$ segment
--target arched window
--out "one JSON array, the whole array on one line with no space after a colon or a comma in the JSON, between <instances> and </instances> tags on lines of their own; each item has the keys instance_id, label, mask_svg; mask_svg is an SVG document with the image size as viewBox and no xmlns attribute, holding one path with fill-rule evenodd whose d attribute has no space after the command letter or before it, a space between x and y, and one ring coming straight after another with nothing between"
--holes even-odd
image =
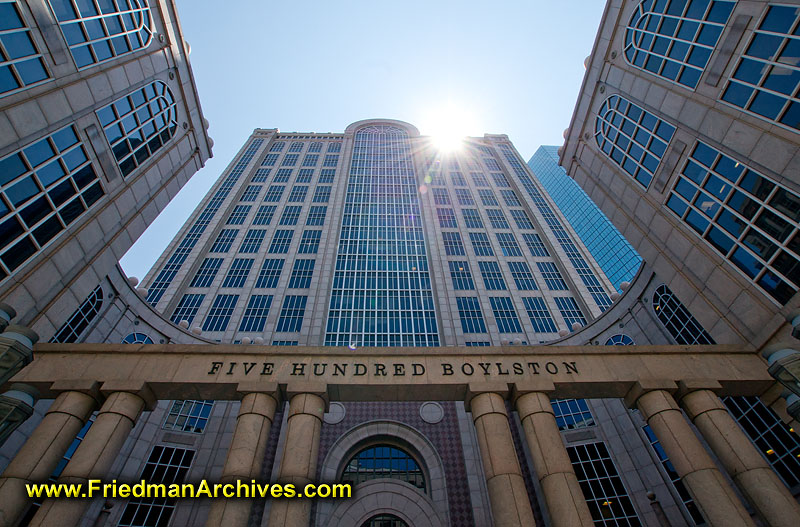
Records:
<instances>
[{"instance_id":1,"label":"arched window","mask_svg":"<svg viewBox=\"0 0 800 527\"><path fill-rule=\"evenodd\" d=\"M104 296L102 287L98 285L88 296L79 307L51 339L50 342L61 343L69 343L76 342L83 333L98 314L102 306Z\"/></svg>"},{"instance_id":2,"label":"arched window","mask_svg":"<svg viewBox=\"0 0 800 527\"><path fill-rule=\"evenodd\" d=\"M612 336L606 341L605 345L609 346L612 345L634 345L635 343L633 339L627 335L623 334L617 334Z\"/></svg>"},{"instance_id":3,"label":"arched window","mask_svg":"<svg viewBox=\"0 0 800 527\"><path fill-rule=\"evenodd\" d=\"M147 0L116 0L116 6L114 0L49 0L49 1L77 67L81 69L103 62L148 46L152 40L151 17Z\"/></svg>"},{"instance_id":4,"label":"arched window","mask_svg":"<svg viewBox=\"0 0 800 527\"><path fill-rule=\"evenodd\" d=\"M372 517L362 524L361 527L408 527L407 523L398 517L392 514L381 514Z\"/></svg>"},{"instance_id":5,"label":"arched window","mask_svg":"<svg viewBox=\"0 0 800 527\"><path fill-rule=\"evenodd\" d=\"M800 9L796 6L771 5L752 36L746 50L740 57L737 65L722 95L724 101L760 117L800 131L800 95L797 90L800 85L800 19Z\"/></svg>"},{"instance_id":6,"label":"arched window","mask_svg":"<svg viewBox=\"0 0 800 527\"><path fill-rule=\"evenodd\" d=\"M656 289L653 298L653 308L658 318L678 344L700 345L716 343L713 339L667 286L663 284Z\"/></svg>"},{"instance_id":7,"label":"arched window","mask_svg":"<svg viewBox=\"0 0 800 527\"><path fill-rule=\"evenodd\" d=\"M96 112L118 164L124 176L128 175L152 155L174 136L177 126L177 106L171 90L164 81L155 81L123 97Z\"/></svg>"},{"instance_id":8,"label":"arched window","mask_svg":"<svg viewBox=\"0 0 800 527\"><path fill-rule=\"evenodd\" d=\"M619 95L611 95L603 104L597 114L595 137L599 148L613 161L645 188L649 186L670 141L675 131L675 127Z\"/></svg>"},{"instance_id":9,"label":"arched window","mask_svg":"<svg viewBox=\"0 0 800 527\"><path fill-rule=\"evenodd\" d=\"M380 478L398 479L407 482L425 492L426 488L425 478L422 469L417 461L405 451L395 446L382 444L370 446L361 450L348 461L340 479L344 483L350 483L356 485L362 482Z\"/></svg>"},{"instance_id":10,"label":"arched window","mask_svg":"<svg viewBox=\"0 0 800 527\"><path fill-rule=\"evenodd\" d=\"M154 342L149 336L143 333L134 332L126 336L122 341L122 343L131 344L153 344Z\"/></svg>"},{"instance_id":11,"label":"arched window","mask_svg":"<svg viewBox=\"0 0 800 527\"><path fill-rule=\"evenodd\" d=\"M727 1L689 0L643 0L633 12L625 33L624 52L626 61L636 67L692 89L696 87L723 30L735 3Z\"/></svg>"}]
</instances>

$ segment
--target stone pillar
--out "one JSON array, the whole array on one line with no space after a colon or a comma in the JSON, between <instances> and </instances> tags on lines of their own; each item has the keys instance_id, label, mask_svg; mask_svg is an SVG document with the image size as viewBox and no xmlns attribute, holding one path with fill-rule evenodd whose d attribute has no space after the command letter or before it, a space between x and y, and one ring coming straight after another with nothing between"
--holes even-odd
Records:
<instances>
[{"instance_id":1,"label":"stone pillar","mask_svg":"<svg viewBox=\"0 0 800 527\"><path fill-rule=\"evenodd\" d=\"M525 527L536 525L513 442L505 404L505 397L508 391L507 384L470 385L468 403L476 429L495 527Z\"/></svg>"},{"instance_id":2,"label":"stone pillar","mask_svg":"<svg viewBox=\"0 0 800 527\"><path fill-rule=\"evenodd\" d=\"M276 483L284 485L293 483L297 494L302 494L306 484L315 482L321 427L327 403L327 386L321 383L307 382L298 382L287 385L287 397L290 401L284 450ZM268 525L287 527L308 527L312 502L309 498L272 500Z\"/></svg>"},{"instance_id":3,"label":"stone pillar","mask_svg":"<svg viewBox=\"0 0 800 527\"><path fill-rule=\"evenodd\" d=\"M677 391L677 386L674 382L657 380L643 380L635 384L624 398L628 406L638 408L656 435L678 474L690 492L696 504L710 525L731 527L738 526L754 527L754 523L732 488L718 469L684 417L671 393Z\"/></svg>"},{"instance_id":4,"label":"stone pillar","mask_svg":"<svg viewBox=\"0 0 800 527\"><path fill-rule=\"evenodd\" d=\"M24 514L31 501L27 496L25 484L34 482L38 483L46 481L55 469L74 439L98 405L100 396L98 383L90 381L60 381L52 384L53 391L61 391L37 427L10 463L0 478L0 525L15 525Z\"/></svg>"},{"instance_id":5,"label":"stone pillar","mask_svg":"<svg viewBox=\"0 0 800 527\"><path fill-rule=\"evenodd\" d=\"M155 403L155 398L145 382L127 381L106 381L101 388L101 392L107 396L95 421L58 479L58 483L81 484L87 489L90 478L104 480L136 421L145 407L152 409ZM89 503L88 499L46 499L30 523L31 527L57 527L67 525L78 525Z\"/></svg>"},{"instance_id":6,"label":"stone pillar","mask_svg":"<svg viewBox=\"0 0 800 527\"><path fill-rule=\"evenodd\" d=\"M767 524L773 527L792 527L800 523L800 506L789 491L729 413L722 402L712 389L722 389L716 381L700 383L688 381L680 383L680 404L739 488Z\"/></svg>"},{"instance_id":7,"label":"stone pillar","mask_svg":"<svg viewBox=\"0 0 800 527\"><path fill-rule=\"evenodd\" d=\"M543 386L529 386L518 383L514 390L515 405L522 424L536 474L540 482L553 527L592 527L594 523L557 426L549 396L541 390L548 388ZM548 391L554 390L551 382Z\"/></svg>"},{"instance_id":8,"label":"stone pillar","mask_svg":"<svg viewBox=\"0 0 800 527\"><path fill-rule=\"evenodd\" d=\"M252 479L258 479L265 453L267 442L277 405L277 383L251 383L239 383L238 392L244 394L238 415L234 433L223 470L220 483L231 483L235 485L239 480L248 485ZM253 500L254 499L213 499L206 525L212 527L223 525L233 527L247 527Z\"/></svg>"}]
</instances>

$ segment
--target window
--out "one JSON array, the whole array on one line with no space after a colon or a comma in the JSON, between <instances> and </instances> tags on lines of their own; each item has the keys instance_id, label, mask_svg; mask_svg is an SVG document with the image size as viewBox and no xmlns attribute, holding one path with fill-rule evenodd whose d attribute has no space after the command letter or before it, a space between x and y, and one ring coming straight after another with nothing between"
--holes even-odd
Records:
<instances>
[{"instance_id":1,"label":"window","mask_svg":"<svg viewBox=\"0 0 800 527\"><path fill-rule=\"evenodd\" d=\"M319 160L319 154L306 154L302 162L302 166L307 167L313 167L317 165Z\"/></svg>"},{"instance_id":2,"label":"window","mask_svg":"<svg viewBox=\"0 0 800 527\"><path fill-rule=\"evenodd\" d=\"M448 261L449 267L454 289L457 290L474 290L475 288L469 265L467 261Z\"/></svg>"},{"instance_id":3,"label":"window","mask_svg":"<svg viewBox=\"0 0 800 527\"><path fill-rule=\"evenodd\" d=\"M492 190L490 189L479 189L479 195L482 202L484 206L500 206Z\"/></svg>"},{"instance_id":4,"label":"window","mask_svg":"<svg viewBox=\"0 0 800 527\"><path fill-rule=\"evenodd\" d=\"M596 118L595 137L598 147L613 161L645 188L649 186L675 130L674 126L618 95L612 95L603 103Z\"/></svg>"},{"instance_id":5,"label":"window","mask_svg":"<svg viewBox=\"0 0 800 527\"><path fill-rule=\"evenodd\" d=\"M279 156L278 154L269 154L267 155L266 155L264 160L262 164L262 166L274 166L276 163Z\"/></svg>"},{"instance_id":6,"label":"window","mask_svg":"<svg viewBox=\"0 0 800 527\"><path fill-rule=\"evenodd\" d=\"M246 234L243 240L239 250L240 253L255 253L259 252L262 243L265 237L266 229L249 229Z\"/></svg>"},{"instance_id":7,"label":"window","mask_svg":"<svg viewBox=\"0 0 800 527\"><path fill-rule=\"evenodd\" d=\"M0 54L0 95L9 94L31 86L39 84L51 78L47 69L21 13L15 2L2 2L0 7L0 39L3 48Z\"/></svg>"},{"instance_id":8,"label":"window","mask_svg":"<svg viewBox=\"0 0 800 527\"><path fill-rule=\"evenodd\" d=\"M252 206L246 205L237 205L232 212L228 218L226 224L231 225L242 225L244 222Z\"/></svg>"},{"instance_id":9,"label":"window","mask_svg":"<svg viewBox=\"0 0 800 527\"><path fill-rule=\"evenodd\" d=\"M282 152L284 148L286 143L282 141L277 141L272 144L270 148L270 152Z\"/></svg>"},{"instance_id":10,"label":"window","mask_svg":"<svg viewBox=\"0 0 800 527\"><path fill-rule=\"evenodd\" d=\"M294 185L292 189L288 198L288 202L303 202L306 197L308 189L308 185Z\"/></svg>"},{"instance_id":11,"label":"window","mask_svg":"<svg viewBox=\"0 0 800 527\"><path fill-rule=\"evenodd\" d=\"M70 343L77 342L80 337L96 317L102 307L104 296L102 287L98 285L87 297L50 340L50 342L59 343Z\"/></svg>"},{"instance_id":12,"label":"window","mask_svg":"<svg viewBox=\"0 0 800 527\"><path fill-rule=\"evenodd\" d=\"M557 329L543 298L535 297L523 297L523 302L531 322L536 332L541 333L555 333Z\"/></svg>"},{"instance_id":13,"label":"window","mask_svg":"<svg viewBox=\"0 0 800 527\"><path fill-rule=\"evenodd\" d=\"M477 297L456 297L457 305L463 333L487 333L479 301Z\"/></svg>"},{"instance_id":14,"label":"window","mask_svg":"<svg viewBox=\"0 0 800 527\"><path fill-rule=\"evenodd\" d=\"M257 183L265 183L270 175L270 169L258 168L255 173L250 182Z\"/></svg>"},{"instance_id":15,"label":"window","mask_svg":"<svg viewBox=\"0 0 800 527\"><path fill-rule=\"evenodd\" d=\"M292 173L292 169L287 169L283 168L278 170L277 170L276 174L272 182L275 183L283 183L288 182L291 177Z\"/></svg>"},{"instance_id":16,"label":"window","mask_svg":"<svg viewBox=\"0 0 800 527\"><path fill-rule=\"evenodd\" d=\"M297 346L299 343L299 341L281 340L273 340L272 343L273 346Z\"/></svg>"},{"instance_id":17,"label":"window","mask_svg":"<svg viewBox=\"0 0 800 527\"><path fill-rule=\"evenodd\" d=\"M315 203L328 203L330 196L331 190L331 186L316 186L314 194L312 201Z\"/></svg>"},{"instance_id":18,"label":"window","mask_svg":"<svg viewBox=\"0 0 800 527\"><path fill-rule=\"evenodd\" d=\"M371 517L359 527L408 527L408 524L400 518L392 514L384 513Z\"/></svg>"},{"instance_id":19,"label":"window","mask_svg":"<svg viewBox=\"0 0 800 527\"><path fill-rule=\"evenodd\" d=\"M276 206L267 205L263 206L260 206L257 212L254 217L253 222L253 226L262 226L269 225L276 209Z\"/></svg>"},{"instance_id":20,"label":"window","mask_svg":"<svg viewBox=\"0 0 800 527\"><path fill-rule=\"evenodd\" d=\"M606 346L613 345L633 345L635 344L633 339L627 335L623 334L616 334L609 338L605 343Z\"/></svg>"},{"instance_id":21,"label":"window","mask_svg":"<svg viewBox=\"0 0 800 527\"><path fill-rule=\"evenodd\" d=\"M508 265L517 288L519 291L528 290L538 290L538 288L533 275L527 263L523 262L509 262Z\"/></svg>"},{"instance_id":22,"label":"window","mask_svg":"<svg viewBox=\"0 0 800 527\"><path fill-rule=\"evenodd\" d=\"M500 246L502 252L504 256L516 256L521 257L522 253L513 234L514 233L495 233L496 237Z\"/></svg>"},{"instance_id":23,"label":"window","mask_svg":"<svg viewBox=\"0 0 800 527\"><path fill-rule=\"evenodd\" d=\"M206 318L202 327L202 331L225 331L234 309L238 301L239 295L217 295L211 308Z\"/></svg>"},{"instance_id":24,"label":"window","mask_svg":"<svg viewBox=\"0 0 800 527\"><path fill-rule=\"evenodd\" d=\"M497 262L493 262L480 261L479 264L480 271L483 278L484 283L487 290L506 290L506 285Z\"/></svg>"},{"instance_id":25,"label":"window","mask_svg":"<svg viewBox=\"0 0 800 527\"><path fill-rule=\"evenodd\" d=\"M328 144L327 151L329 153L336 153L340 152L342 144L341 142L332 142Z\"/></svg>"},{"instance_id":26,"label":"window","mask_svg":"<svg viewBox=\"0 0 800 527\"><path fill-rule=\"evenodd\" d=\"M285 297L276 329L276 332L299 332L302 326L305 310L307 300L307 296L286 295Z\"/></svg>"},{"instance_id":27,"label":"window","mask_svg":"<svg viewBox=\"0 0 800 527\"><path fill-rule=\"evenodd\" d=\"M100 109L96 113L123 176L127 176L154 154L175 135L177 128L177 106L171 90L164 81L155 81L118 99L114 102Z\"/></svg>"},{"instance_id":28,"label":"window","mask_svg":"<svg viewBox=\"0 0 800 527\"><path fill-rule=\"evenodd\" d=\"M474 182L476 186L481 187L489 187L488 181L483 173L477 172L471 172L470 175Z\"/></svg>"},{"instance_id":29,"label":"window","mask_svg":"<svg viewBox=\"0 0 800 527\"><path fill-rule=\"evenodd\" d=\"M283 159L281 165L282 166L296 166L299 156L298 154L286 154Z\"/></svg>"},{"instance_id":30,"label":"window","mask_svg":"<svg viewBox=\"0 0 800 527\"><path fill-rule=\"evenodd\" d=\"M461 172L451 172L450 175L452 182L453 186L467 186L467 183Z\"/></svg>"},{"instance_id":31,"label":"window","mask_svg":"<svg viewBox=\"0 0 800 527\"><path fill-rule=\"evenodd\" d=\"M286 206L283 211L278 225L296 225L301 211L303 206Z\"/></svg>"},{"instance_id":32,"label":"window","mask_svg":"<svg viewBox=\"0 0 800 527\"><path fill-rule=\"evenodd\" d=\"M135 332L129 334L122 339L122 343L129 344L153 344L154 342L148 335L144 333Z\"/></svg>"},{"instance_id":33,"label":"window","mask_svg":"<svg viewBox=\"0 0 800 527\"><path fill-rule=\"evenodd\" d=\"M765 15L752 37L746 50L740 57L737 65L723 92L722 100L757 116L795 130L800 130L800 94L797 89L800 84L800 64L797 59L800 55L800 14L796 6L769 5Z\"/></svg>"},{"instance_id":34,"label":"window","mask_svg":"<svg viewBox=\"0 0 800 527\"><path fill-rule=\"evenodd\" d=\"M550 257L549 253L539 235L535 233L524 233L523 238L532 256L537 257Z\"/></svg>"},{"instance_id":35,"label":"window","mask_svg":"<svg viewBox=\"0 0 800 527\"><path fill-rule=\"evenodd\" d=\"M489 297L494 316L498 325L498 329L500 333L522 333L522 329L518 319L517 314L510 297Z\"/></svg>"},{"instance_id":36,"label":"window","mask_svg":"<svg viewBox=\"0 0 800 527\"><path fill-rule=\"evenodd\" d=\"M263 185L248 185L242 195L239 201L246 202L251 202L256 201L256 197L257 197Z\"/></svg>"},{"instance_id":37,"label":"window","mask_svg":"<svg viewBox=\"0 0 800 527\"><path fill-rule=\"evenodd\" d=\"M426 484L423 472L418 462L407 452L397 447L388 445L375 445L363 449L350 459L345 465L340 481L355 486L363 482L383 478L397 479L408 483L425 492Z\"/></svg>"},{"instance_id":38,"label":"window","mask_svg":"<svg viewBox=\"0 0 800 527\"><path fill-rule=\"evenodd\" d=\"M311 169L300 169L295 183L308 183L312 180L314 171Z\"/></svg>"},{"instance_id":39,"label":"window","mask_svg":"<svg viewBox=\"0 0 800 527\"><path fill-rule=\"evenodd\" d=\"M502 170L500 166L495 159L491 158L483 158L483 160L487 167L491 170L499 171Z\"/></svg>"},{"instance_id":40,"label":"window","mask_svg":"<svg viewBox=\"0 0 800 527\"><path fill-rule=\"evenodd\" d=\"M460 234L456 232L442 232L443 239L446 255L465 255L465 253Z\"/></svg>"},{"instance_id":41,"label":"window","mask_svg":"<svg viewBox=\"0 0 800 527\"><path fill-rule=\"evenodd\" d=\"M537 266L544 279L549 290L568 290L567 286L555 264L551 262L537 262Z\"/></svg>"},{"instance_id":42,"label":"window","mask_svg":"<svg viewBox=\"0 0 800 527\"><path fill-rule=\"evenodd\" d=\"M550 402L560 431L571 430L596 426L591 412L585 399L554 399Z\"/></svg>"},{"instance_id":43,"label":"window","mask_svg":"<svg viewBox=\"0 0 800 527\"><path fill-rule=\"evenodd\" d=\"M306 225L319 226L323 225L326 217L327 210L327 206L311 206L309 210L306 222Z\"/></svg>"},{"instance_id":44,"label":"window","mask_svg":"<svg viewBox=\"0 0 800 527\"><path fill-rule=\"evenodd\" d=\"M222 286L223 288L228 287L238 288L243 287L254 261L253 259L247 258L235 258L223 282Z\"/></svg>"},{"instance_id":45,"label":"window","mask_svg":"<svg viewBox=\"0 0 800 527\"><path fill-rule=\"evenodd\" d=\"M332 183L335 178L335 170L331 169L321 169L320 174L319 183Z\"/></svg>"},{"instance_id":46,"label":"window","mask_svg":"<svg viewBox=\"0 0 800 527\"><path fill-rule=\"evenodd\" d=\"M163 484L167 486L174 484L182 484L185 480L195 454L193 450L156 445L153 449L139 479L151 484ZM152 527L168 525L176 504L177 498L131 498L126 505L117 527Z\"/></svg>"},{"instance_id":47,"label":"window","mask_svg":"<svg viewBox=\"0 0 800 527\"><path fill-rule=\"evenodd\" d=\"M507 206L512 207L518 207L522 206L514 191L512 190L501 190L501 194Z\"/></svg>"},{"instance_id":48,"label":"window","mask_svg":"<svg viewBox=\"0 0 800 527\"><path fill-rule=\"evenodd\" d=\"M0 280L9 275L81 216L103 196L104 192L83 146L72 126L68 126L0 159L0 215L5 218L0 224L0 250L5 250L0 256Z\"/></svg>"},{"instance_id":49,"label":"window","mask_svg":"<svg viewBox=\"0 0 800 527\"><path fill-rule=\"evenodd\" d=\"M322 232L321 230L304 230L298 248L298 254L317 254Z\"/></svg>"},{"instance_id":50,"label":"window","mask_svg":"<svg viewBox=\"0 0 800 527\"><path fill-rule=\"evenodd\" d=\"M513 218L518 228L522 230L533 230L534 226L527 215L524 210L513 209L510 210L512 218Z\"/></svg>"},{"instance_id":51,"label":"window","mask_svg":"<svg viewBox=\"0 0 800 527\"><path fill-rule=\"evenodd\" d=\"M337 155L328 155L326 154L324 158L323 165L323 167L335 167L338 163L339 156Z\"/></svg>"},{"instance_id":52,"label":"window","mask_svg":"<svg viewBox=\"0 0 800 527\"><path fill-rule=\"evenodd\" d=\"M447 189L441 188L433 188L434 203L437 205L450 205L451 201Z\"/></svg>"},{"instance_id":53,"label":"window","mask_svg":"<svg viewBox=\"0 0 800 527\"><path fill-rule=\"evenodd\" d=\"M309 145L308 152L321 152L322 150L323 143L321 142L313 142Z\"/></svg>"},{"instance_id":54,"label":"window","mask_svg":"<svg viewBox=\"0 0 800 527\"><path fill-rule=\"evenodd\" d=\"M437 214L439 222L440 227L445 228L458 228L457 222L452 208L437 208Z\"/></svg>"},{"instance_id":55,"label":"window","mask_svg":"<svg viewBox=\"0 0 800 527\"><path fill-rule=\"evenodd\" d=\"M653 450L666 473L669 477L684 506L690 514L695 525L705 525L705 520L697 507L688 491L667 455L662 446L649 425L644 425L643 430Z\"/></svg>"},{"instance_id":56,"label":"window","mask_svg":"<svg viewBox=\"0 0 800 527\"><path fill-rule=\"evenodd\" d=\"M494 253L486 233L476 233L470 232L469 235L476 256L493 256Z\"/></svg>"},{"instance_id":57,"label":"window","mask_svg":"<svg viewBox=\"0 0 800 527\"><path fill-rule=\"evenodd\" d=\"M622 481L605 445L602 441L567 447L567 451L593 519L596 525L640 527L641 523L637 515Z\"/></svg>"},{"instance_id":58,"label":"window","mask_svg":"<svg viewBox=\"0 0 800 527\"><path fill-rule=\"evenodd\" d=\"M191 325L197 313L200 306L205 298L205 294L184 294L173 313L170 319L173 323L178 324L179 322L184 320Z\"/></svg>"},{"instance_id":59,"label":"window","mask_svg":"<svg viewBox=\"0 0 800 527\"><path fill-rule=\"evenodd\" d=\"M571 328L573 324L577 322L582 326L586 326L586 321L575 299L570 297L555 297L554 299L563 317L568 328Z\"/></svg>"},{"instance_id":60,"label":"window","mask_svg":"<svg viewBox=\"0 0 800 527\"><path fill-rule=\"evenodd\" d=\"M780 304L786 304L800 287L800 196L704 143L698 141L668 199L667 206L693 230L726 259L732 263L754 283L759 286Z\"/></svg>"},{"instance_id":61,"label":"window","mask_svg":"<svg viewBox=\"0 0 800 527\"><path fill-rule=\"evenodd\" d=\"M264 201L267 202L279 202L282 195L284 191L285 187L284 185L270 185L266 193Z\"/></svg>"},{"instance_id":62,"label":"window","mask_svg":"<svg viewBox=\"0 0 800 527\"><path fill-rule=\"evenodd\" d=\"M293 142L292 142L288 151L289 152L301 152L303 148L303 142L297 141Z\"/></svg>"},{"instance_id":63,"label":"window","mask_svg":"<svg viewBox=\"0 0 800 527\"><path fill-rule=\"evenodd\" d=\"M456 197L459 205L466 206L474 205L475 203L474 199L469 189L459 188L455 189Z\"/></svg>"},{"instance_id":64,"label":"window","mask_svg":"<svg viewBox=\"0 0 800 527\"><path fill-rule=\"evenodd\" d=\"M49 0L76 65L80 69L115 58L140 49L147 48L152 40L151 18L147 0L131 0L127 2L117 2L117 6L108 1L100 2L100 12L94 2L78 1L79 10L71 0Z\"/></svg>"},{"instance_id":65,"label":"window","mask_svg":"<svg viewBox=\"0 0 800 527\"><path fill-rule=\"evenodd\" d=\"M291 244L294 232L293 230L276 230L275 232L270 246L268 252L272 254L287 254Z\"/></svg>"},{"instance_id":66,"label":"window","mask_svg":"<svg viewBox=\"0 0 800 527\"><path fill-rule=\"evenodd\" d=\"M310 287L316 260L310 259L299 259L295 261L291 277L289 283L288 288L298 288L305 289Z\"/></svg>"},{"instance_id":67,"label":"window","mask_svg":"<svg viewBox=\"0 0 800 527\"><path fill-rule=\"evenodd\" d=\"M470 229L478 228L483 229L484 225L480 216L477 209L462 209L462 214L467 228L472 228Z\"/></svg>"},{"instance_id":68,"label":"window","mask_svg":"<svg viewBox=\"0 0 800 527\"><path fill-rule=\"evenodd\" d=\"M653 308L658 318L678 344L687 344L691 345L700 344L712 344L716 343L667 286L662 284L656 290L653 296Z\"/></svg>"},{"instance_id":69,"label":"window","mask_svg":"<svg viewBox=\"0 0 800 527\"><path fill-rule=\"evenodd\" d=\"M625 32L624 51L626 61L631 65L692 89L696 87L717 43L735 3L726 1L695 1L675 0L655 2L651 0L644 0L636 7Z\"/></svg>"},{"instance_id":70,"label":"window","mask_svg":"<svg viewBox=\"0 0 800 527\"><path fill-rule=\"evenodd\" d=\"M213 407L214 400L174 400L164 423L162 429L196 433L203 433Z\"/></svg>"},{"instance_id":71,"label":"window","mask_svg":"<svg viewBox=\"0 0 800 527\"><path fill-rule=\"evenodd\" d=\"M263 263L254 288L276 288L284 265L284 259L266 259Z\"/></svg>"},{"instance_id":72,"label":"window","mask_svg":"<svg viewBox=\"0 0 800 527\"><path fill-rule=\"evenodd\" d=\"M491 224L494 229L510 229L509 225L501 209L486 209L486 212L489 218Z\"/></svg>"},{"instance_id":73,"label":"window","mask_svg":"<svg viewBox=\"0 0 800 527\"><path fill-rule=\"evenodd\" d=\"M212 253L224 253L229 251L238 233L238 229L222 229L209 252Z\"/></svg>"},{"instance_id":74,"label":"window","mask_svg":"<svg viewBox=\"0 0 800 527\"><path fill-rule=\"evenodd\" d=\"M507 179L503 173L495 172L489 173L495 184L498 188L510 188L510 185Z\"/></svg>"},{"instance_id":75,"label":"window","mask_svg":"<svg viewBox=\"0 0 800 527\"><path fill-rule=\"evenodd\" d=\"M252 295L249 299L248 304L245 310L240 323L239 331L244 332L263 332L267 319L273 298L273 295Z\"/></svg>"},{"instance_id":76,"label":"window","mask_svg":"<svg viewBox=\"0 0 800 527\"><path fill-rule=\"evenodd\" d=\"M491 346L491 342L485 341L466 341L465 344L466 347L487 347Z\"/></svg>"}]
</instances>

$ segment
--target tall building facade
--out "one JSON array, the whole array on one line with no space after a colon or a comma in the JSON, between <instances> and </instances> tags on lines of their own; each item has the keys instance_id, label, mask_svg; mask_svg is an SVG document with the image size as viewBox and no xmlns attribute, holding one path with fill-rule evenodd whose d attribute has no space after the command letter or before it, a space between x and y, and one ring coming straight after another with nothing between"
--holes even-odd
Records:
<instances>
[{"instance_id":1,"label":"tall building facade","mask_svg":"<svg viewBox=\"0 0 800 527\"><path fill-rule=\"evenodd\" d=\"M559 164L558 146L541 146L527 163L536 178L542 185L564 215L568 222L619 292L623 291L621 284L625 282L631 283L641 265L642 259L606 216Z\"/></svg>"}]
</instances>

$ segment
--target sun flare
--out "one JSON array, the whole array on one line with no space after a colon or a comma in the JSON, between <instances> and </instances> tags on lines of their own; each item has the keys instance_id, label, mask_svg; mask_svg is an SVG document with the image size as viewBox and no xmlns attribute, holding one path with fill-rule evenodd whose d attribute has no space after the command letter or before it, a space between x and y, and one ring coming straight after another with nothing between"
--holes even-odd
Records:
<instances>
[{"instance_id":1,"label":"sun flare","mask_svg":"<svg viewBox=\"0 0 800 527\"><path fill-rule=\"evenodd\" d=\"M420 127L430 135L435 148L443 153L453 152L461 149L468 134L468 130L472 128L472 118L467 108L449 100L446 104L426 112L425 119L427 126Z\"/></svg>"}]
</instances>

